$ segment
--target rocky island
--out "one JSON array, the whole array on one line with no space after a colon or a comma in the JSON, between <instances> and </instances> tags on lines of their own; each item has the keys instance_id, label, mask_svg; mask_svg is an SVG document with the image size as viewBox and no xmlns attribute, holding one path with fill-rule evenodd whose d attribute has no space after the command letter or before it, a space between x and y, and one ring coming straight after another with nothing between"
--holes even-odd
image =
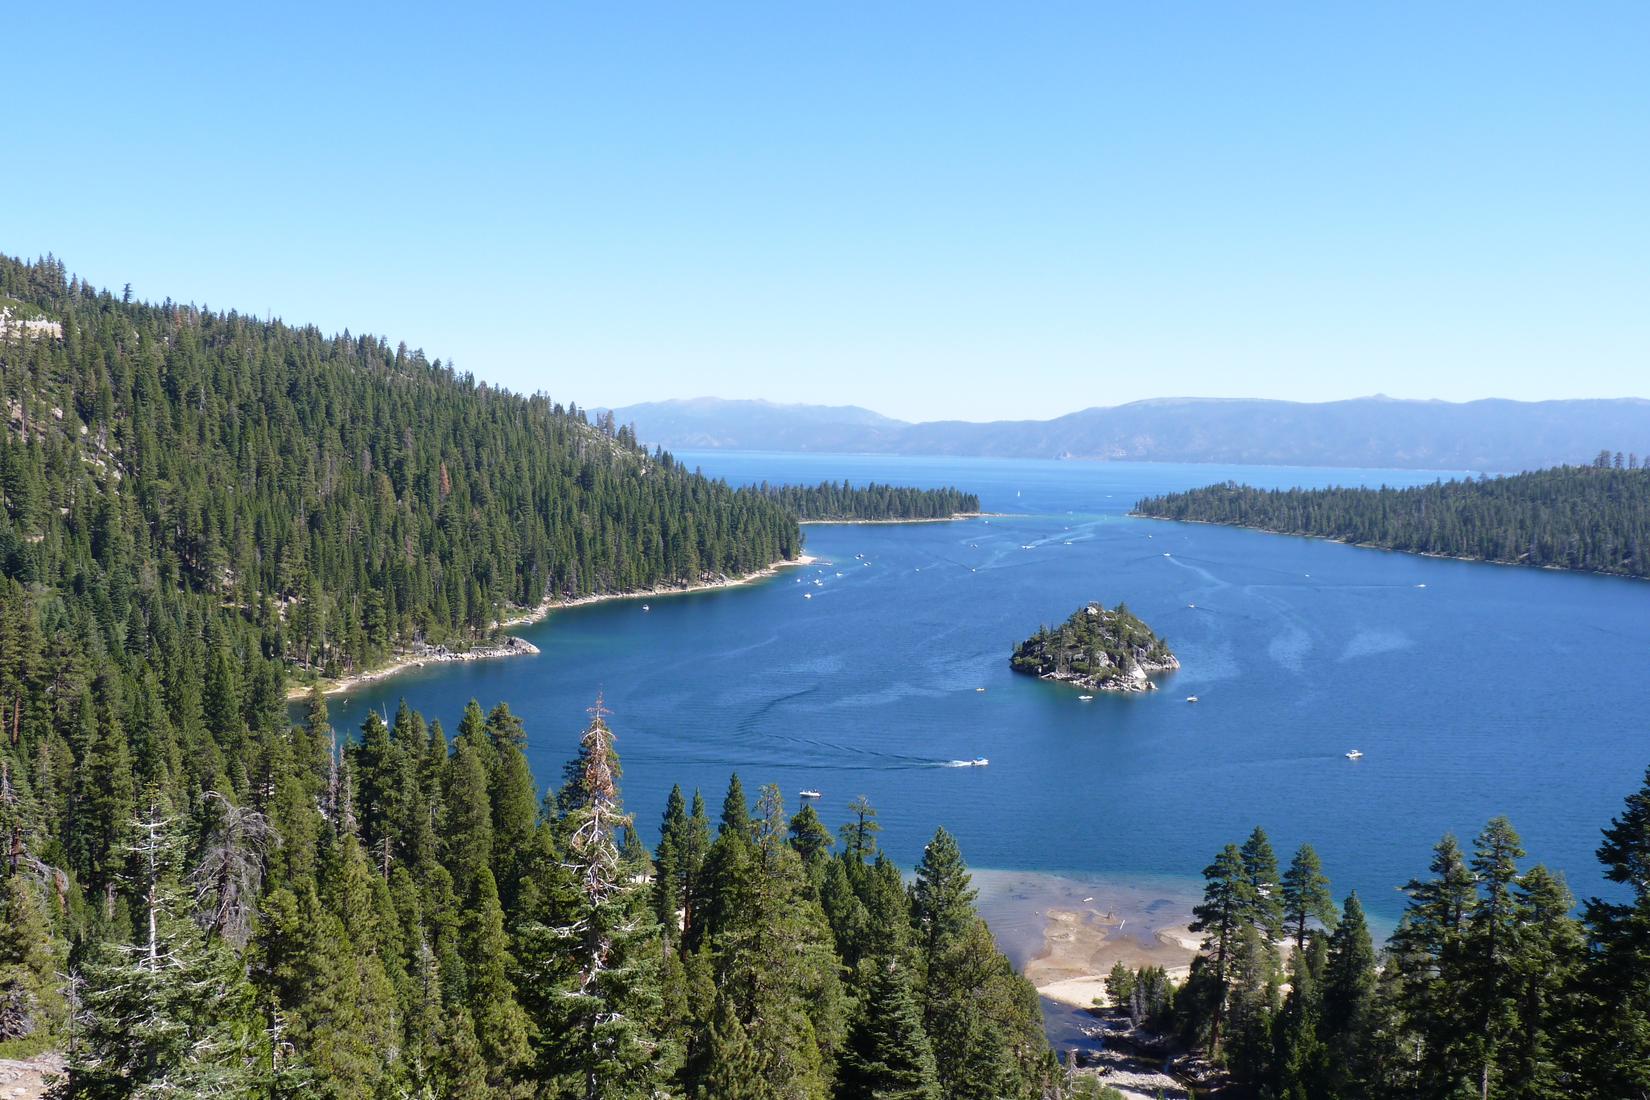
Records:
<instances>
[{"instance_id":1,"label":"rocky island","mask_svg":"<svg viewBox=\"0 0 1650 1100\"><path fill-rule=\"evenodd\" d=\"M1016 646L1010 664L1015 671L1069 684L1089 691L1142 692L1157 689L1149 674L1180 668L1179 662L1163 640L1121 603L1110 611L1097 601L1080 608L1063 624L1055 628L1041 627L1036 634Z\"/></svg>"}]
</instances>

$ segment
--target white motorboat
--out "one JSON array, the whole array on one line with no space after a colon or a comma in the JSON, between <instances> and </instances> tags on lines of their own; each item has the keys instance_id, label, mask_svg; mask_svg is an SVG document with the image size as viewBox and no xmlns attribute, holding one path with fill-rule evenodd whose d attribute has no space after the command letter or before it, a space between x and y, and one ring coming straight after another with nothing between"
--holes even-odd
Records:
<instances>
[{"instance_id":1,"label":"white motorboat","mask_svg":"<svg viewBox=\"0 0 1650 1100\"><path fill-rule=\"evenodd\" d=\"M1198 696L1194 695L1190 695L1186 698L1186 702L1194 704L1199 702Z\"/></svg>"},{"instance_id":2,"label":"white motorboat","mask_svg":"<svg viewBox=\"0 0 1650 1100\"><path fill-rule=\"evenodd\" d=\"M1094 696L1090 694L1083 694L1078 697L1079 701L1086 702L1093 700Z\"/></svg>"},{"instance_id":3,"label":"white motorboat","mask_svg":"<svg viewBox=\"0 0 1650 1100\"><path fill-rule=\"evenodd\" d=\"M1346 758L1354 761L1362 758L1364 754L1359 749L1354 749L1344 754Z\"/></svg>"},{"instance_id":4,"label":"white motorboat","mask_svg":"<svg viewBox=\"0 0 1650 1100\"><path fill-rule=\"evenodd\" d=\"M989 762L988 758L981 757L979 758L974 758L970 763L971 766L976 767L981 767L988 766Z\"/></svg>"},{"instance_id":5,"label":"white motorboat","mask_svg":"<svg viewBox=\"0 0 1650 1100\"><path fill-rule=\"evenodd\" d=\"M812 789L799 790L799 797L805 800L816 800L822 797L820 791Z\"/></svg>"}]
</instances>

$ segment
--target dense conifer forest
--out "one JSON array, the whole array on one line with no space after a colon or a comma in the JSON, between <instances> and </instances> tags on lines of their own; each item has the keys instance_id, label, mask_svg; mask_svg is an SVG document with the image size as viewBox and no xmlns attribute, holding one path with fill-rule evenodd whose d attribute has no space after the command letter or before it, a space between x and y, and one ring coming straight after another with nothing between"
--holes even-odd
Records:
<instances>
[{"instance_id":1,"label":"dense conifer forest","mask_svg":"<svg viewBox=\"0 0 1650 1100\"><path fill-rule=\"evenodd\" d=\"M846 480L839 484L824 482L817 486L775 486L763 482L758 491L804 521L943 519L979 511L979 497L953 488L923 489L871 483L863 487L854 487Z\"/></svg>"},{"instance_id":2,"label":"dense conifer forest","mask_svg":"<svg viewBox=\"0 0 1650 1100\"><path fill-rule=\"evenodd\" d=\"M45 593L71 593L61 625L72 634L96 633L90 654L127 649L168 658L176 634L206 634L241 661L251 652L329 674L350 670L413 640L460 645L487 632L506 608L536 606L543 598L614 592L747 573L798 553L801 539L793 518L765 496L691 474L663 453L643 451L609 416L590 426L577 408L492 388L406 347L171 303L139 304L72 280L56 260L25 263L0 256L0 294L30 304L63 325L60 339L15 333L0 342L0 389L8 422L0 438L0 571L17 586L13 598L56 601Z\"/></svg>"},{"instance_id":3,"label":"dense conifer forest","mask_svg":"<svg viewBox=\"0 0 1650 1100\"><path fill-rule=\"evenodd\" d=\"M1135 505L1136 514L1165 519L1201 521L1331 538L1369 546L1490 561L1650 577L1650 467L1640 467L1637 456L1605 453L1588 466L1568 466L1504 477L1446 481L1420 487L1262 490L1231 482L1142 500Z\"/></svg>"},{"instance_id":4,"label":"dense conifer forest","mask_svg":"<svg viewBox=\"0 0 1650 1100\"><path fill-rule=\"evenodd\" d=\"M380 1097L1043 1097L1056 1082L1035 993L998 951L976 911L962 854L943 829L931 840L911 886L878 850L876 811L861 800L836 838L809 806L792 815L771 785L751 805L736 775L713 819L700 793L671 792L655 857L622 804L615 737L598 702L561 787L540 797L522 750L528 733L503 703L486 713L472 701L453 738L404 706L388 724L374 713L344 749L317 692L302 726L265 712L237 743L233 770L256 777L246 792L193 779L164 720L123 727L104 713L67 791L29 780L27 762L11 754L0 823L9 839L0 928L0 1055L56 1043L69 1046L69 1097Z\"/></svg>"}]
</instances>

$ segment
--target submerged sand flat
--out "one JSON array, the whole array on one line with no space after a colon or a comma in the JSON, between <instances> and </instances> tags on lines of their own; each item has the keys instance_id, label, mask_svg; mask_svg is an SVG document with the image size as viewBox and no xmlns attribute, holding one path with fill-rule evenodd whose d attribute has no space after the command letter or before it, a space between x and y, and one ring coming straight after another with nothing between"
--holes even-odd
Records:
<instances>
[{"instance_id":1,"label":"submerged sand flat","mask_svg":"<svg viewBox=\"0 0 1650 1100\"><path fill-rule=\"evenodd\" d=\"M1155 880L1075 877L1034 872L986 871L974 872L981 908L1000 944L1046 999L1085 1009L1104 994L1104 978L1119 960L1132 968L1150 965L1164 967L1175 980L1184 979L1200 939L1188 930L1196 885L1184 880Z\"/></svg>"}]
</instances>

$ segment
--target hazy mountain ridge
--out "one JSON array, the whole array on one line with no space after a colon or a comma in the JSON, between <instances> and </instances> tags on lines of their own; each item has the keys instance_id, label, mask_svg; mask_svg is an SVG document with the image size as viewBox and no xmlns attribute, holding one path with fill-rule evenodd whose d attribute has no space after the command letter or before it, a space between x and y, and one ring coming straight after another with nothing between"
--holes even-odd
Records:
<instances>
[{"instance_id":1,"label":"hazy mountain ridge","mask_svg":"<svg viewBox=\"0 0 1650 1100\"><path fill-rule=\"evenodd\" d=\"M1049 420L903 422L854 406L833 407L705 398L640 404L613 410L620 423L634 423L641 441L676 449L815 451L1003 457L1445 469L1508 472L1590 460L1600 449L1650 453L1650 401L1634 398L1522 402L1495 398L1464 403L1394 399L1378 396L1322 403L1253 399L1162 398L1109 407L1092 407Z\"/></svg>"}]
</instances>

